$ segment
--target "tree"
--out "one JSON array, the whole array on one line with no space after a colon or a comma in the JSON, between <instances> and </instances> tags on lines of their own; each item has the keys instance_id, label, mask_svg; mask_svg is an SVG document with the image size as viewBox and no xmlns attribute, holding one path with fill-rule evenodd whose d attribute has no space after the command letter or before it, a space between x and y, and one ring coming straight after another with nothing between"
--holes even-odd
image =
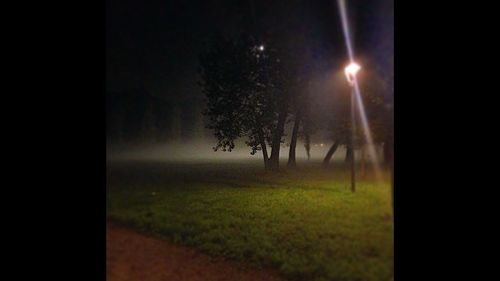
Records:
<instances>
[{"instance_id":1,"label":"tree","mask_svg":"<svg viewBox=\"0 0 500 281\"><path fill-rule=\"evenodd\" d=\"M211 47L200 55L201 77L200 85L207 98L207 109L204 114L208 117L207 127L212 130L218 142L213 150L231 151L235 146L236 139L246 137L246 144L251 147L251 154L262 151L265 168L275 169L279 168L279 147L283 134L283 129L287 113L287 104L283 94L279 89L282 89L280 62L272 48L263 49L251 38L247 36L240 36L237 40L232 40L218 36ZM267 151L267 145L270 142L272 148L270 157Z\"/></svg>"},{"instance_id":2,"label":"tree","mask_svg":"<svg viewBox=\"0 0 500 281\"><path fill-rule=\"evenodd\" d=\"M293 118L293 124L289 151L288 168L296 168L296 147L297 141L300 136L304 137L305 146L308 159L310 158L310 137L313 127L311 121L311 115L309 111L311 106L311 82L312 78L317 72L321 72L320 67L324 58L319 59L317 55L322 36L320 31L314 27L317 22L309 1L298 1L294 4L298 5L299 16L296 18L301 18L306 19L301 22L297 22L292 19L290 24L294 26L293 34L288 34L287 39L291 48L288 49L289 57L287 68L289 71L287 79L290 95L290 108Z\"/></svg>"},{"instance_id":3,"label":"tree","mask_svg":"<svg viewBox=\"0 0 500 281\"><path fill-rule=\"evenodd\" d=\"M364 62L364 70L358 73L357 79L368 125L373 139L374 145L379 145L384 144L392 127L390 120L390 113L385 105L384 97L386 96L388 89L387 84L381 76L370 62ZM340 80L335 89L337 93L334 100L333 113L328 129L332 134L334 142L323 161L323 166L328 166L329 162L337 148L343 144L346 148L346 163L350 158L350 153L354 153L354 150L361 149L361 163L363 169L366 159L366 138L360 121L359 110L356 105L356 125L357 129L354 138L354 147L350 147L349 141L352 135L350 110L351 110L350 98L352 93L350 87L346 82L342 83Z\"/></svg>"},{"instance_id":4,"label":"tree","mask_svg":"<svg viewBox=\"0 0 500 281\"><path fill-rule=\"evenodd\" d=\"M321 30L316 29L317 17L310 1L270 1L259 3L266 7L258 15L254 12L250 26L254 36L267 44L274 53L271 62L280 62L274 66L272 83L277 94L277 118L272 129L272 135L270 141L272 149L270 159L270 165L272 169L279 169L280 147L285 128L285 124L289 121L293 122L289 150L288 167L296 167L295 155L301 124L305 124L303 120L304 113L303 108L305 99L304 94L305 86L308 82L308 77L313 60L313 53L317 54L322 36ZM325 58L315 58L320 61Z\"/></svg>"},{"instance_id":5,"label":"tree","mask_svg":"<svg viewBox=\"0 0 500 281\"><path fill-rule=\"evenodd\" d=\"M305 148L308 160L309 162L310 158L310 151L311 145L310 134L308 130L306 128L304 131L304 148Z\"/></svg>"},{"instance_id":6,"label":"tree","mask_svg":"<svg viewBox=\"0 0 500 281\"><path fill-rule=\"evenodd\" d=\"M324 160L323 161L323 166L326 167L328 166L331 159L333 155L336 151L338 148L340 144L340 142L337 138L337 140L335 140L333 144L330 148L325 156Z\"/></svg>"},{"instance_id":7,"label":"tree","mask_svg":"<svg viewBox=\"0 0 500 281\"><path fill-rule=\"evenodd\" d=\"M301 118L301 110L297 110L295 116L295 118L292 133L290 146L289 153L289 157L287 165L290 168L295 168L296 166L296 146Z\"/></svg>"},{"instance_id":8,"label":"tree","mask_svg":"<svg viewBox=\"0 0 500 281\"><path fill-rule=\"evenodd\" d=\"M351 107L350 102L350 97L351 93L350 90L344 81L337 81L335 90L336 94L333 100L331 118L327 128L332 135L333 143L323 160L323 166L327 167L333 156L339 146L346 146L346 162L349 158L349 153L351 153L350 143L349 141L352 135L351 126L351 118L350 111Z\"/></svg>"},{"instance_id":9,"label":"tree","mask_svg":"<svg viewBox=\"0 0 500 281\"><path fill-rule=\"evenodd\" d=\"M321 122L311 113L312 104L313 102L310 96L310 87L306 87L298 96L294 101L294 112L295 112L293 120L294 124L292 130L288 164L288 167L294 168L296 165L295 153L297 141L300 137L304 143L304 147L309 161L310 157L311 140L311 136L317 129L317 124Z\"/></svg>"}]
</instances>

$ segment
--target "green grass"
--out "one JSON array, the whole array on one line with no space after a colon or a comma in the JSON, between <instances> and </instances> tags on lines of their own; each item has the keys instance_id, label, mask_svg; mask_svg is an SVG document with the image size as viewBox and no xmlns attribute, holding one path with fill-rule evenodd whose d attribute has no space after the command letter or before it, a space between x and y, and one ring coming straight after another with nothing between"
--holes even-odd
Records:
<instances>
[{"instance_id":1,"label":"green grass","mask_svg":"<svg viewBox=\"0 0 500 281\"><path fill-rule=\"evenodd\" d=\"M195 247L210 255L221 256L259 266L275 268L286 278L293 280L380 281L391 280L393 275L393 231L390 200L390 188L387 182L377 184L372 181L359 181L354 195L349 189L349 174L341 167L335 167L326 171L314 165L291 172L283 172L276 174L263 172L259 162L235 163L179 164L153 163L110 165L108 169L107 200L107 214L110 219L178 243Z\"/></svg>"}]
</instances>

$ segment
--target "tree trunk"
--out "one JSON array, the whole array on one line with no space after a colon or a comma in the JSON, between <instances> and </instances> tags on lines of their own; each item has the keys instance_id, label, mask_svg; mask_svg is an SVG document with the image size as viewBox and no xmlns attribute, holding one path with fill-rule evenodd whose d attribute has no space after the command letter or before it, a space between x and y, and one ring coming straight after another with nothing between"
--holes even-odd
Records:
<instances>
[{"instance_id":1,"label":"tree trunk","mask_svg":"<svg viewBox=\"0 0 500 281\"><path fill-rule=\"evenodd\" d=\"M331 147L327 153L323 161L323 166L326 167L328 166L331 159L333 155L337 149L340 143L340 141L338 140L336 140Z\"/></svg>"},{"instance_id":2,"label":"tree trunk","mask_svg":"<svg viewBox=\"0 0 500 281\"><path fill-rule=\"evenodd\" d=\"M261 147L262 152L264 161L264 165L266 170L269 169L269 160L266 143L265 142L262 132L259 132L258 137L259 135L259 140Z\"/></svg>"},{"instance_id":3,"label":"tree trunk","mask_svg":"<svg viewBox=\"0 0 500 281\"><path fill-rule=\"evenodd\" d=\"M287 165L288 168L295 168L296 166L296 147L298 132L300 121L300 111L298 111L296 115L296 116L292 133L291 142L290 144L289 157Z\"/></svg>"},{"instance_id":4,"label":"tree trunk","mask_svg":"<svg viewBox=\"0 0 500 281\"><path fill-rule=\"evenodd\" d=\"M269 161L269 165L270 169L275 171L279 170L279 159L281 140L284 131L284 127L287 115L287 107L285 106L284 105L278 117L278 122L274 132L273 131L272 148L271 155Z\"/></svg>"},{"instance_id":5,"label":"tree trunk","mask_svg":"<svg viewBox=\"0 0 500 281\"><path fill-rule=\"evenodd\" d=\"M346 146L346 150L345 163L350 163L351 159L351 153L353 152L351 146L347 145L349 146Z\"/></svg>"},{"instance_id":6,"label":"tree trunk","mask_svg":"<svg viewBox=\"0 0 500 281\"><path fill-rule=\"evenodd\" d=\"M266 147L261 145L262 149L265 170L268 170L269 168L269 161Z\"/></svg>"},{"instance_id":7,"label":"tree trunk","mask_svg":"<svg viewBox=\"0 0 500 281\"><path fill-rule=\"evenodd\" d=\"M304 146L306 150L308 161L310 160L310 136L308 132L306 132L305 135L305 142Z\"/></svg>"}]
</instances>

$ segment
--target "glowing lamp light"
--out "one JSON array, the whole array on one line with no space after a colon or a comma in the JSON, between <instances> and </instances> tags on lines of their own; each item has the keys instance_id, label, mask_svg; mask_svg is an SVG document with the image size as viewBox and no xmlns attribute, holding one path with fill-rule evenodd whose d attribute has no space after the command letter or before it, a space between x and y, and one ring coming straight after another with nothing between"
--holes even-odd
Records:
<instances>
[{"instance_id":1,"label":"glowing lamp light","mask_svg":"<svg viewBox=\"0 0 500 281\"><path fill-rule=\"evenodd\" d=\"M264 47L265 46L261 45L258 47L259 51L264 51Z\"/></svg>"},{"instance_id":2,"label":"glowing lamp light","mask_svg":"<svg viewBox=\"0 0 500 281\"><path fill-rule=\"evenodd\" d=\"M357 64L353 62L346 67L345 66L345 71L346 77L349 83L352 84L355 78L356 73L362 68Z\"/></svg>"}]
</instances>

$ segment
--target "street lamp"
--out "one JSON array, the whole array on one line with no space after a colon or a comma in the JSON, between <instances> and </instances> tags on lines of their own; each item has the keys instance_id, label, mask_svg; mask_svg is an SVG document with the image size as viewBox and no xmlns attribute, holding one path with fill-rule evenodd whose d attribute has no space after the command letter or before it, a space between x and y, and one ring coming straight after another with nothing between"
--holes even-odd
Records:
<instances>
[{"instance_id":1,"label":"street lamp","mask_svg":"<svg viewBox=\"0 0 500 281\"><path fill-rule=\"evenodd\" d=\"M353 85L355 78L356 73L362 68L357 64L353 62L352 62L346 67L345 68L345 73L348 81L351 86L353 86Z\"/></svg>"},{"instance_id":2,"label":"street lamp","mask_svg":"<svg viewBox=\"0 0 500 281\"><path fill-rule=\"evenodd\" d=\"M347 80L351 87L351 136L349 145L351 150L350 158L351 166L351 188L352 192L355 192L355 169L354 146L354 141L353 141L355 134L356 129L355 124L355 84L356 74L361 68L357 63L351 62L345 69L345 73Z\"/></svg>"}]
</instances>

